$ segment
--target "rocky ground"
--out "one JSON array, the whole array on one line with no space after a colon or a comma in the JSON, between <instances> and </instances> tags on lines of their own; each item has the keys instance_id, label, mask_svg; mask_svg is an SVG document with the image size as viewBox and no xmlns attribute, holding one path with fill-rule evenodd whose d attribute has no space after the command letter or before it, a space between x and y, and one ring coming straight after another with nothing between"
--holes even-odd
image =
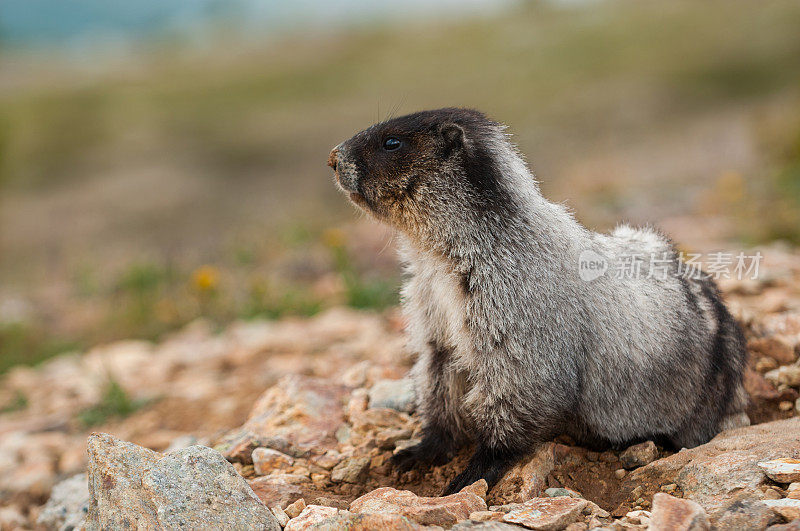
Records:
<instances>
[{"instance_id":1,"label":"rocky ground","mask_svg":"<svg viewBox=\"0 0 800 531\"><path fill-rule=\"evenodd\" d=\"M548 443L509 472L490 493L481 481L452 496L437 496L465 462L468 450L443 467L397 475L387 463L393 451L413 443L419 432L412 387L403 378L412 361L403 349L402 321L396 311L377 314L335 309L308 320L237 323L220 332L199 321L160 344L130 341L106 345L82 354L58 357L38 367L13 369L2 380L0 390L0 529L141 527L145 528L388 529L455 528L577 530L593 528L624 529L766 529L800 529L800 362L800 254L781 248L769 248L758 281L721 281L728 303L746 329L751 357L746 379L752 402L749 413L754 425L722 433L706 445L672 454L650 442L621 451L591 452L564 438ZM102 415L88 426L87 415L106 400L110 388L121 389L131 407L128 416Z\"/></svg>"}]
</instances>

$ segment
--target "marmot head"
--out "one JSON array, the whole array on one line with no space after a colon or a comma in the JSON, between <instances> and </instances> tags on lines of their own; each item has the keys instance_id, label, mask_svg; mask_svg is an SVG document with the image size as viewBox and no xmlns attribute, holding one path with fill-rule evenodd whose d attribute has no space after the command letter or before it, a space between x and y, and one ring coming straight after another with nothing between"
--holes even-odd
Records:
<instances>
[{"instance_id":1,"label":"marmot head","mask_svg":"<svg viewBox=\"0 0 800 531\"><path fill-rule=\"evenodd\" d=\"M420 112L378 123L358 133L332 150L327 163L333 168L339 186L357 206L370 214L410 235L420 238L434 231L440 234L453 232L452 225L474 222L491 211L497 213L507 202L499 178L510 155L517 156L513 146L507 141L503 126L490 120L483 114L475 110L448 108Z\"/></svg>"}]
</instances>

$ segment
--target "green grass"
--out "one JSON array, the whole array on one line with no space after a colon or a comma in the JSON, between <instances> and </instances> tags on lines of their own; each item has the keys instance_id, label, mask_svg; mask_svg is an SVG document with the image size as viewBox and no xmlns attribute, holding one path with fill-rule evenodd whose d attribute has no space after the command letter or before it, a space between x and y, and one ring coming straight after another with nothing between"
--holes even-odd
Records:
<instances>
[{"instance_id":1,"label":"green grass","mask_svg":"<svg viewBox=\"0 0 800 531\"><path fill-rule=\"evenodd\" d=\"M131 398L125 390L115 381L112 380L108 382L103 395L99 403L78 413L78 420L85 427L91 427L103 424L111 420L122 419L134 413L144 405L145 401L137 401Z\"/></svg>"},{"instance_id":2,"label":"green grass","mask_svg":"<svg viewBox=\"0 0 800 531\"><path fill-rule=\"evenodd\" d=\"M22 392L18 391L15 394L13 399L8 403L4 405L0 406L0 414L12 413L23 410L28 407L28 399Z\"/></svg>"}]
</instances>

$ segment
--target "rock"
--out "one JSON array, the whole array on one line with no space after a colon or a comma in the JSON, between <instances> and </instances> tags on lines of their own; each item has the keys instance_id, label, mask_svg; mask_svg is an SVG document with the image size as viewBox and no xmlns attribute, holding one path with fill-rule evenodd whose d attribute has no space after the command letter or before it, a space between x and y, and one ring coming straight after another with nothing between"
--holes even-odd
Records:
<instances>
[{"instance_id":1,"label":"rock","mask_svg":"<svg viewBox=\"0 0 800 531\"><path fill-rule=\"evenodd\" d=\"M497 521L474 522L470 520L468 521L462 522L452 527L451 530L456 531L463 531L467 530L472 531L522 531L519 526Z\"/></svg>"},{"instance_id":2,"label":"rock","mask_svg":"<svg viewBox=\"0 0 800 531\"><path fill-rule=\"evenodd\" d=\"M787 487L786 496L787 498L796 499L800 499L800 482L793 482Z\"/></svg>"},{"instance_id":3,"label":"rock","mask_svg":"<svg viewBox=\"0 0 800 531\"><path fill-rule=\"evenodd\" d=\"M327 380L298 375L291 375L285 377L262 395L256 403L243 427L226 435L217 446L227 458L233 460L242 460L242 454L246 452L246 459L251 458L250 454L255 447L266 446L297 456L306 453L322 454L337 446L336 432L344 422L343 402L349 394L348 387ZM277 436L286 441L288 448L279 448L264 442Z\"/></svg>"},{"instance_id":4,"label":"rock","mask_svg":"<svg viewBox=\"0 0 800 531\"><path fill-rule=\"evenodd\" d=\"M469 520L476 522L489 521L500 521L505 513L488 510L486 511L475 511L469 515Z\"/></svg>"},{"instance_id":5,"label":"rock","mask_svg":"<svg viewBox=\"0 0 800 531\"><path fill-rule=\"evenodd\" d=\"M166 528L242 528L279 530L279 526L272 513L258 498L248 484L218 452L204 446L192 446L169 454L155 463L143 479L142 484L156 506L159 524Z\"/></svg>"},{"instance_id":6,"label":"rock","mask_svg":"<svg viewBox=\"0 0 800 531\"><path fill-rule=\"evenodd\" d=\"M255 471L257 475L266 475L277 469L287 468L292 465L294 461L292 457L273 449L269 448L258 447L252 451L252 460Z\"/></svg>"},{"instance_id":7,"label":"rock","mask_svg":"<svg viewBox=\"0 0 800 531\"><path fill-rule=\"evenodd\" d=\"M413 432L408 428L398 428L394 429L390 429L382 431L377 434L376 441L378 448L385 450L393 450L395 447L398 441L405 440L411 437Z\"/></svg>"},{"instance_id":8,"label":"rock","mask_svg":"<svg viewBox=\"0 0 800 531\"><path fill-rule=\"evenodd\" d=\"M282 508L304 496L306 493L306 486L310 487L310 479L304 476L292 474L272 474L267 476L263 476L249 481L248 483L258 497L266 506L271 507L278 506Z\"/></svg>"},{"instance_id":9,"label":"rock","mask_svg":"<svg viewBox=\"0 0 800 531\"><path fill-rule=\"evenodd\" d=\"M347 511L340 511L336 515L323 519L316 524L316 529L328 529L340 531L414 531L431 528L421 526L417 523L399 514L370 513L362 514L358 514Z\"/></svg>"},{"instance_id":10,"label":"rock","mask_svg":"<svg viewBox=\"0 0 800 531\"><path fill-rule=\"evenodd\" d=\"M653 441L648 441L634 445L628 448L620 454L620 460L624 468L629 469L637 468L649 464L658 458L658 449Z\"/></svg>"},{"instance_id":11,"label":"rock","mask_svg":"<svg viewBox=\"0 0 800 531\"><path fill-rule=\"evenodd\" d=\"M478 496L470 492L461 492L443 497L420 497L409 491L401 491L386 486L375 490L353 501L350 506L350 511L356 513L393 513L400 514L422 525L432 525L451 526L459 521L467 519L472 512L487 510L486 502Z\"/></svg>"},{"instance_id":12,"label":"rock","mask_svg":"<svg viewBox=\"0 0 800 531\"><path fill-rule=\"evenodd\" d=\"M581 494L573 490L561 487L562 488L549 488L545 490L544 495L547 497L562 497L564 496L578 498L584 498Z\"/></svg>"},{"instance_id":13,"label":"rock","mask_svg":"<svg viewBox=\"0 0 800 531\"><path fill-rule=\"evenodd\" d=\"M37 519L38 524L49 529L59 529L63 530L79 528L83 523L88 512L90 500L87 475L82 472L55 485L48 501Z\"/></svg>"},{"instance_id":14,"label":"rock","mask_svg":"<svg viewBox=\"0 0 800 531\"><path fill-rule=\"evenodd\" d=\"M91 499L87 517L87 527L92 529L139 528L159 528L156 508L143 488L142 483L144 477L161 457L160 454L133 444L121 441L107 434L96 433L88 437L88 486Z\"/></svg>"},{"instance_id":15,"label":"rock","mask_svg":"<svg viewBox=\"0 0 800 531\"><path fill-rule=\"evenodd\" d=\"M322 468L329 470L336 466L340 462L342 461L343 457L340 453L334 450L329 450L324 454L320 456L313 459L313 462Z\"/></svg>"},{"instance_id":16,"label":"rock","mask_svg":"<svg viewBox=\"0 0 800 531\"><path fill-rule=\"evenodd\" d=\"M400 380L378 380L372 387L369 392L369 408L387 408L408 413L414 412L416 397L413 381L409 378L405 378Z\"/></svg>"},{"instance_id":17,"label":"rock","mask_svg":"<svg viewBox=\"0 0 800 531\"><path fill-rule=\"evenodd\" d=\"M785 524L771 525L766 531L800 531L800 520L795 520L795 521Z\"/></svg>"},{"instance_id":18,"label":"rock","mask_svg":"<svg viewBox=\"0 0 800 531\"><path fill-rule=\"evenodd\" d=\"M356 483L360 483L366 476L369 470L371 460L367 457L354 457L343 461L334 467L331 473L331 480L335 482Z\"/></svg>"},{"instance_id":19,"label":"rock","mask_svg":"<svg viewBox=\"0 0 800 531\"><path fill-rule=\"evenodd\" d=\"M638 495L646 498L659 491L661 485L675 483L685 497L698 503L711 513L718 510L740 492L756 493L768 478L756 463L780 457L800 458L800 417L725 431L707 443L691 449L686 449L668 457L660 459L633 471L623 480L622 489L629 492L638 487L640 491Z\"/></svg>"},{"instance_id":20,"label":"rock","mask_svg":"<svg viewBox=\"0 0 800 531\"><path fill-rule=\"evenodd\" d=\"M300 498L293 503L287 506L284 511L290 518L295 518L300 515L307 506L304 499Z\"/></svg>"},{"instance_id":21,"label":"rock","mask_svg":"<svg viewBox=\"0 0 800 531\"><path fill-rule=\"evenodd\" d=\"M780 335L766 337L752 339L747 343L748 350L761 355L766 356L774 360L779 365L787 365L797 361L797 354L794 347L794 342Z\"/></svg>"},{"instance_id":22,"label":"rock","mask_svg":"<svg viewBox=\"0 0 800 531\"><path fill-rule=\"evenodd\" d=\"M507 502L523 502L541 495L546 483L546 479L556 464L554 443L544 443L530 457L522 461L509 470L493 489L494 496Z\"/></svg>"},{"instance_id":23,"label":"rock","mask_svg":"<svg viewBox=\"0 0 800 531\"><path fill-rule=\"evenodd\" d=\"M785 385L791 387L800 387L800 366L796 365L786 365L770 371L765 374L764 378L775 385Z\"/></svg>"},{"instance_id":24,"label":"rock","mask_svg":"<svg viewBox=\"0 0 800 531\"><path fill-rule=\"evenodd\" d=\"M104 434L93 434L89 439L89 460L88 479L91 499L86 528L95 529L142 527L149 528L252 528L278 531L280 527L272 513L259 500L246 482L220 454L207 447L193 446L164 456Z\"/></svg>"},{"instance_id":25,"label":"rock","mask_svg":"<svg viewBox=\"0 0 800 531\"><path fill-rule=\"evenodd\" d=\"M764 529L775 520L775 516L773 512L767 505L747 494L736 497L729 502L720 510L711 516L712 521L716 530L721 531L760 530Z\"/></svg>"},{"instance_id":26,"label":"rock","mask_svg":"<svg viewBox=\"0 0 800 531\"><path fill-rule=\"evenodd\" d=\"M785 498L784 499L772 500L764 500L763 503L773 510L777 514L787 521L791 521L800 519L800 500Z\"/></svg>"},{"instance_id":27,"label":"rock","mask_svg":"<svg viewBox=\"0 0 800 531\"><path fill-rule=\"evenodd\" d=\"M758 465L770 479L778 483L790 483L800 481L800 459L790 458L780 458L768 461L759 462Z\"/></svg>"},{"instance_id":28,"label":"rock","mask_svg":"<svg viewBox=\"0 0 800 531\"><path fill-rule=\"evenodd\" d=\"M651 513L649 530L654 531L697 531L710 529L709 519L702 507L693 501L677 498L665 493L657 493L653 498L653 507Z\"/></svg>"},{"instance_id":29,"label":"rock","mask_svg":"<svg viewBox=\"0 0 800 531\"><path fill-rule=\"evenodd\" d=\"M488 484L485 479L481 479L476 482L461 489L459 492L464 493L471 493L485 499L488 493Z\"/></svg>"},{"instance_id":30,"label":"rock","mask_svg":"<svg viewBox=\"0 0 800 531\"><path fill-rule=\"evenodd\" d=\"M559 497L555 498L534 498L523 503L521 507L506 513L503 517L503 522L522 525L528 528L540 531L557 531L578 520L583 510L589 503L584 499L568 497Z\"/></svg>"},{"instance_id":31,"label":"rock","mask_svg":"<svg viewBox=\"0 0 800 531\"><path fill-rule=\"evenodd\" d=\"M278 523L282 528L289 522L290 518L282 508L278 506L270 508Z\"/></svg>"},{"instance_id":32,"label":"rock","mask_svg":"<svg viewBox=\"0 0 800 531\"><path fill-rule=\"evenodd\" d=\"M28 520L22 513L20 509L14 506L0 506L0 529L15 529L27 529ZM74 529L71 527L50 527L47 529Z\"/></svg>"},{"instance_id":33,"label":"rock","mask_svg":"<svg viewBox=\"0 0 800 531\"><path fill-rule=\"evenodd\" d=\"M329 517L335 516L339 511L334 508L312 505L310 505L303 510L301 514L289 521L285 527L285 531L301 531L313 528Z\"/></svg>"}]
</instances>

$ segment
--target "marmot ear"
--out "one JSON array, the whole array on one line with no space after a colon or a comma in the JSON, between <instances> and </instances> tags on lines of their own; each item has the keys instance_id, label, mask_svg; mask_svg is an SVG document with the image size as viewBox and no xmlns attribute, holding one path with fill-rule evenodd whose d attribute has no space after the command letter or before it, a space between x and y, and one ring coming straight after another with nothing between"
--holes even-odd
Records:
<instances>
[{"instance_id":1,"label":"marmot ear","mask_svg":"<svg viewBox=\"0 0 800 531\"><path fill-rule=\"evenodd\" d=\"M462 127L454 123L445 123L440 128L440 133L444 139L445 145L452 149L455 148L459 148L463 145L465 132Z\"/></svg>"}]
</instances>

